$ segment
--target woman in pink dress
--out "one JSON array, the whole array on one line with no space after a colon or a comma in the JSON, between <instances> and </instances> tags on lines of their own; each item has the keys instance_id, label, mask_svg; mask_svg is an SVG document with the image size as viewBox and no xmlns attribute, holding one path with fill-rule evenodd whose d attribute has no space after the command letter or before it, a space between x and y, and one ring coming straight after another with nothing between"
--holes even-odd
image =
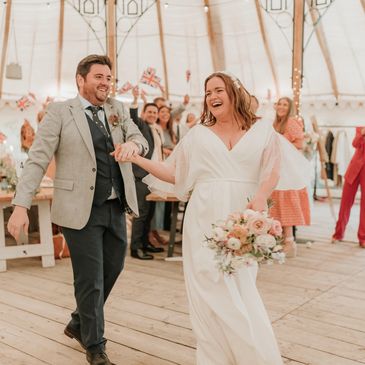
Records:
<instances>
[{"instance_id":1,"label":"woman in pink dress","mask_svg":"<svg viewBox=\"0 0 365 365\"><path fill-rule=\"evenodd\" d=\"M271 196L274 204L270 212L273 217L281 222L283 228L284 242L286 246L287 257L296 257L296 245L293 234L293 226L310 225L310 207L307 189L304 188L300 190L274 191ZM293 103L291 99L287 97L281 97L276 104L276 117L273 125L275 130L281 134L299 150L302 150L304 137L303 125L302 121L293 117Z\"/></svg>"}]
</instances>

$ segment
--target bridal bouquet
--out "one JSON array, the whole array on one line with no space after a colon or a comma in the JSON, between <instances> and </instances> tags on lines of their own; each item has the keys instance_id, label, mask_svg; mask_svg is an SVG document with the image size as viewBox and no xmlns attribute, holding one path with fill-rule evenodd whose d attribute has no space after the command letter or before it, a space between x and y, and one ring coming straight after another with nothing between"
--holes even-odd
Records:
<instances>
[{"instance_id":1,"label":"bridal bouquet","mask_svg":"<svg viewBox=\"0 0 365 365\"><path fill-rule=\"evenodd\" d=\"M239 268L244 266L253 264L254 262L271 264L275 261L282 263L285 261L285 255L282 244L282 228L280 222L269 217L266 212L261 213L253 210L248 209L241 213L236 213L230 214L227 220L212 225L212 234L210 237L206 236L205 245L215 251L215 259L219 270L224 273L233 274Z\"/></svg>"}]
</instances>

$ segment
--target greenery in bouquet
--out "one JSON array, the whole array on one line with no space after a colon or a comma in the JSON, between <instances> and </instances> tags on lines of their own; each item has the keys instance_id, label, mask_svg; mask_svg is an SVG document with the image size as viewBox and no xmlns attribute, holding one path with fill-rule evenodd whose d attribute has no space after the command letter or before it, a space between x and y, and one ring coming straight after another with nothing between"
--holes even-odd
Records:
<instances>
[{"instance_id":1,"label":"greenery in bouquet","mask_svg":"<svg viewBox=\"0 0 365 365\"><path fill-rule=\"evenodd\" d=\"M279 221L270 218L266 212L259 212L248 209L243 212L232 213L226 220L212 225L212 236L206 236L205 245L215 251L215 259L218 269L222 272L228 274L233 274L241 267L251 265L256 262L261 264L265 263L270 264L274 262L283 263L285 260L285 253L283 252L282 237L282 227Z\"/></svg>"},{"instance_id":2,"label":"greenery in bouquet","mask_svg":"<svg viewBox=\"0 0 365 365\"><path fill-rule=\"evenodd\" d=\"M318 133L312 131L310 132L306 132L304 135L303 153L305 157L310 161L313 157L320 137Z\"/></svg>"}]
</instances>

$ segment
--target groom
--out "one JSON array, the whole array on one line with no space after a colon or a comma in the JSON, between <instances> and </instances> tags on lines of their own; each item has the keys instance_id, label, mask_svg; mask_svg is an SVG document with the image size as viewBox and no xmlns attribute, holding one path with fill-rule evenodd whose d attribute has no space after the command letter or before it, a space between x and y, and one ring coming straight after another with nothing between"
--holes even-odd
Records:
<instances>
[{"instance_id":1,"label":"groom","mask_svg":"<svg viewBox=\"0 0 365 365\"><path fill-rule=\"evenodd\" d=\"M50 104L33 143L13 200L15 207L8 224L8 230L16 239L22 229L27 233L29 223L27 212L31 205L32 198L54 154L56 162L56 176L54 180L54 194L52 206L52 221L61 227L70 250L74 276L74 284L77 307L64 331L66 335L77 340L86 350L87 361L92 365L112 365L105 352L104 323L103 306L123 267L127 244L125 212L138 214L138 207L131 163L117 163L110 154L114 149L114 143L121 143L123 152L127 156L138 154L145 155L148 151L148 146L146 141L130 118L122 103L108 97L112 81L111 70L111 62L107 56L90 55L79 62L76 72L76 81L79 93L76 98L61 102Z\"/></svg>"}]
</instances>

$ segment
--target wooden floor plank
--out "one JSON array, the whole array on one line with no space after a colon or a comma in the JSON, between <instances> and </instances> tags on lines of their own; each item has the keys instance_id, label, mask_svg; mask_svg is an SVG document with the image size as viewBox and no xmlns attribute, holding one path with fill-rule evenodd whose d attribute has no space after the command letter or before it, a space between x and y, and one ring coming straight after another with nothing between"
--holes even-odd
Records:
<instances>
[{"instance_id":1,"label":"wooden floor plank","mask_svg":"<svg viewBox=\"0 0 365 365\"><path fill-rule=\"evenodd\" d=\"M4 364L29 365L35 365L50 364L50 363L40 359L38 359L27 354L16 348L7 345L1 342L1 337L0 339L0 351L1 357L0 364Z\"/></svg>"},{"instance_id":2,"label":"wooden floor plank","mask_svg":"<svg viewBox=\"0 0 365 365\"><path fill-rule=\"evenodd\" d=\"M365 365L365 251L356 246L356 225L352 224L346 237L353 239L355 243L343 242L334 245L329 243L333 223L330 216L325 217L323 211L328 211L328 206L316 204L313 227L299 227L298 236L305 241L305 237L315 240L310 249L304 244L298 245L298 258L288 260L285 265L261 266L258 277L258 287L273 324L285 365ZM125 269L115 286L105 308L107 347L110 358L118 364L129 365L195 365L195 341L191 328L181 262L168 262L164 260L166 252L147 262L127 257ZM76 341L70 339L63 334L63 330L75 306L72 271L69 259L59 260L54 268L42 268L40 258L8 260L8 271L0 274L0 365L86 364L84 352ZM181 253L181 246L177 246L177 253Z\"/></svg>"}]
</instances>

